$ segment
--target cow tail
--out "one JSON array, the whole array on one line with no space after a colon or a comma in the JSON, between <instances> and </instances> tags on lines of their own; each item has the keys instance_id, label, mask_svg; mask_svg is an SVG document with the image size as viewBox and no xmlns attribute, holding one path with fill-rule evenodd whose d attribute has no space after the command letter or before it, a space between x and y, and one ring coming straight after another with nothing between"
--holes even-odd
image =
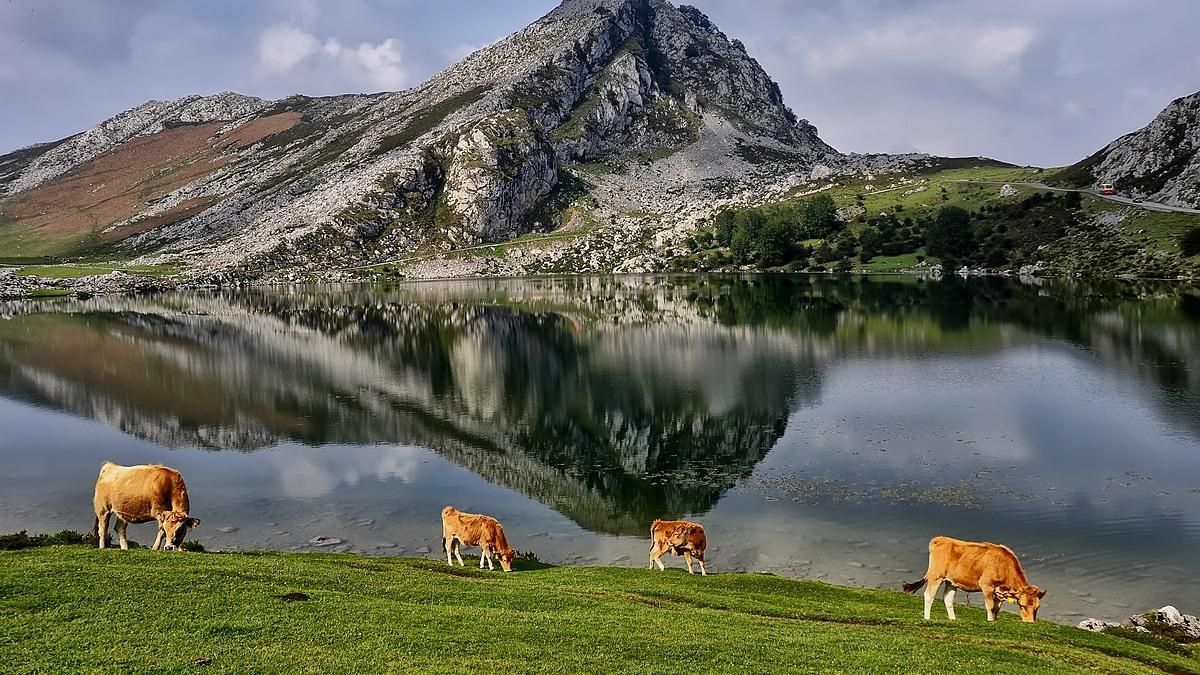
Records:
<instances>
[{"instance_id":1,"label":"cow tail","mask_svg":"<svg viewBox=\"0 0 1200 675\"><path fill-rule=\"evenodd\" d=\"M902 586L903 591L911 594L917 591L926 584L926 579L922 578L922 579L909 583L904 583Z\"/></svg>"},{"instance_id":2,"label":"cow tail","mask_svg":"<svg viewBox=\"0 0 1200 675\"><path fill-rule=\"evenodd\" d=\"M91 531L91 535L95 537L99 537L100 533L99 532L99 516L94 517L94 522L93 527Z\"/></svg>"}]
</instances>

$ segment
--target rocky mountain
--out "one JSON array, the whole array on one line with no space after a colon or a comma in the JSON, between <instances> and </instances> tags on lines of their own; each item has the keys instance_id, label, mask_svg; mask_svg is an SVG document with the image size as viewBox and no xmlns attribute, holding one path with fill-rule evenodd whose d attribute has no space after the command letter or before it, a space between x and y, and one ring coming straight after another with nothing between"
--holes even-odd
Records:
<instances>
[{"instance_id":1,"label":"rocky mountain","mask_svg":"<svg viewBox=\"0 0 1200 675\"><path fill-rule=\"evenodd\" d=\"M1111 181L1120 192L1175 206L1200 208L1200 91L1174 101L1144 128L1117 139L1098 152L1061 172L1056 178L1059 183L1081 187L1090 187Z\"/></svg>"},{"instance_id":2,"label":"rocky mountain","mask_svg":"<svg viewBox=\"0 0 1200 675\"><path fill-rule=\"evenodd\" d=\"M100 250L188 261L194 269L259 277L401 260L436 265L462 249L536 232L571 232L571 241L535 248L519 271L611 271L653 269L653 248L729 204L761 202L828 175L917 159L841 156L785 105L778 87L739 41L728 38L699 10L658 0L569 0L530 26L464 59L415 88L398 92L268 101L231 93L144 104L69 138L0 156L0 246L8 256L66 255ZM604 249L582 270L573 253Z\"/></svg>"}]
</instances>

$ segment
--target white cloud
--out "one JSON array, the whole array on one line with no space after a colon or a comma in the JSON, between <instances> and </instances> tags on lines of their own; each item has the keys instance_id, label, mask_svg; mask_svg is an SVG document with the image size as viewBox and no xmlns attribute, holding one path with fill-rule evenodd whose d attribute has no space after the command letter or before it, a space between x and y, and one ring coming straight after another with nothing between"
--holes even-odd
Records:
<instances>
[{"instance_id":1,"label":"white cloud","mask_svg":"<svg viewBox=\"0 0 1200 675\"><path fill-rule=\"evenodd\" d=\"M279 24L270 27L260 35L258 50L259 76L283 75L303 68L320 73L322 79L335 81L346 86L368 85L374 89L385 90L401 89L408 84L409 75L403 60L400 43L391 37L377 44L364 42L356 46L345 45L336 38L328 38L322 41L311 33L292 24Z\"/></svg>"},{"instance_id":2,"label":"white cloud","mask_svg":"<svg viewBox=\"0 0 1200 675\"><path fill-rule=\"evenodd\" d=\"M853 71L903 71L911 75L919 71L951 73L985 86L998 81L1007 81L1020 73L1020 61L1035 39L1037 33L1028 26L1002 25L940 24L924 20L899 21L885 28L872 28L821 46L803 48L802 56L805 69L812 77L831 78Z\"/></svg>"},{"instance_id":3,"label":"white cloud","mask_svg":"<svg viewBox=\"0 0 1200 675\"><path fill-rule=\"evenodd\" d=\"M260 36L258 50L259 64L266 73L285 73L317 52L321 43L312 35L294 26L286 25L277 25L269 28Z\"/></svg>"}]
</instances>

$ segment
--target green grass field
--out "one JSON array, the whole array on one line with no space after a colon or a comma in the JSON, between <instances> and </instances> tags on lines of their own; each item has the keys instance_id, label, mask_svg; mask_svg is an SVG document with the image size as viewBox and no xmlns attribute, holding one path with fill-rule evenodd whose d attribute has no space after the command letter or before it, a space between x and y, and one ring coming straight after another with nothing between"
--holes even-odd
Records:
<instances>
[{"instance_id":1,"label":"green grass field","mask_svg":"<svg viewBox=\"0 0 1200 675\"><path fill-rule=\"evenodd\" d=\"M529 563L513 575L449 567L440 561L367 558L324 554L184 554L55 547L0 553L0 669L9 672L540 672L793 672L1184 673L1200 672L1200 660L1146 644L1049 623L1023 624L1010 612L989 626L979 609L961 608L958 622L919 620L921 600L898 592L854 589L764 575L722 574L695 578L677 569L662 574L641 569L543 567ZM307 601L283 602L280 595L305 593Z\"/></svg>"},{"instance_id":2,"label":"green grass field","mask_svg":"<svg viewBox=\"0 0 1200 675\"><path fill-rule=\"evenodd\" d=\"M119 271L134 275L160 277L165 277L177 274L184 269L179 265L170 264L162 265L131 265L124 262L117 261L113 262L98 262L92 263L29 265L19 268L16 273L23 276L31 276L49 279L73 279L87 276L104 275L115 271Z\"/></svg>"}]
</instances>

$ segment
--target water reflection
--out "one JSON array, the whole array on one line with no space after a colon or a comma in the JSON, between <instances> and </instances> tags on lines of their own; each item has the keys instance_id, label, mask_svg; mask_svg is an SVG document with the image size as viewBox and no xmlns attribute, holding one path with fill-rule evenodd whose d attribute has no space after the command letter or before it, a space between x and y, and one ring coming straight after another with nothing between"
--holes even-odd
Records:
<instances>
[{"instance_id":1,"label":"water reflection","mask_svg":"<svg viewBox=\"0 0 1200 675\"><path fill-rule=\"evenodd\" d=\"M90 419L156 446L264 453L282 499L340 502L335 510L375 521L404 484L410 509L435 509L447 501L479 497L485 486L454 475L450 465L534 499L594 534L640 536L654 517L707 514L737 530L726 564L818 576L812 569L773 559L765 544L781 527L807 539L795 559L863 557L848 545L846 527L907 548L939 523L956 533L1014 540L1036 551L1115 579L1119 534L1151 546L1173 537L1178 556L1197 552L1194 487L1200 480L1200 296L1194 289L1144 284L1020 283L1005 279L926 281L916 279L788 276L473 280L368 288L213 292L0 307L0 392L6 398ZM852 574L824 573L832 580L882 584L899 572L866 562ZM60 443L52 429L26 429L31 448ZM28 507L0 500L0 520ZM90 449L87 456L79 481L94 470ZM33 482L53 480L30 469Z\"/></svg>"}]
</instances>

